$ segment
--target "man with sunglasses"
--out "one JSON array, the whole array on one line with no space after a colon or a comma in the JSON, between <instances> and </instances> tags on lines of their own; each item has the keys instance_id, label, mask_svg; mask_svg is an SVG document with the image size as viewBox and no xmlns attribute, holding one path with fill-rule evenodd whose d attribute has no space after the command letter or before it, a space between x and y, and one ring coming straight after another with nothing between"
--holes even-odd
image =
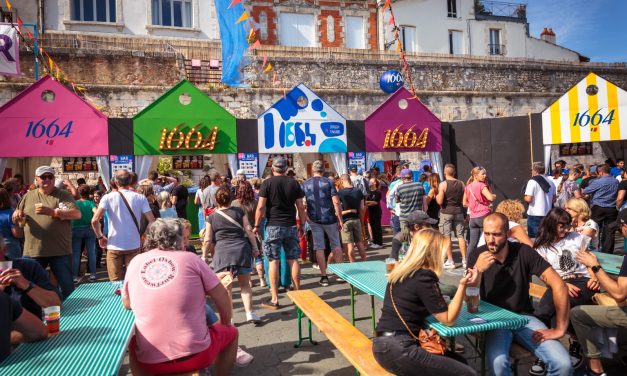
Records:
<instances>
[{"instance_id":1,"label":"man with sunglasses","mask_svg":"<svg viewBox=\"0 0 627 376\"><path fill-rule=\"evenodd\" d=\"M36 182L38 189L31 190L23 197L13 215L12 219L16 224L25 223L24 228L24 256L36 260L43 268L50 267L58 282L61 290L63 299L67 298L74 290L72 275L71 262L72 249L71 245L72 237L71 220L77 220L81 218L81 212L76 206L72 194L67 191L56 188L54 184L55 180L54 169L48 166L41 166L36 169Z\"/></svg>"}]
</instances>

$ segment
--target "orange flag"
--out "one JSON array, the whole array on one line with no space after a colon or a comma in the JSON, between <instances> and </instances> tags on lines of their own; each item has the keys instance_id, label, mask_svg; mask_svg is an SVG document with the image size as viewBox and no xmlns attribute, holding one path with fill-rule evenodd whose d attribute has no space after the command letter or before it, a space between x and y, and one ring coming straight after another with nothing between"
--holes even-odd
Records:
<instances>
[{"instance_id":1,"label":"orange flag","mask_svg":"<svg viewBox=\"0 0 627 376\"><path fill-rule=\"evenodd\" d=\"M402 49L400 40L397 40L397 52L401 52Z\"/></svg>"},{"instance_id":2,"label":"orange flag","mask_svg":"<svg viewBox=\"0 0 627 376\"><path fill-rule=\"evenodd\" d=\"M386 0L386 1L382 9L384 11L391 6L391 0Z\"/></svg>"},{"instance_id":3,"label":"orange flag","mask_svg":"<svg viewBox=\"0 0 627 376\"><path fill-rule=\"evenodd\" d=\"M260 47L261 45L260 41L258 40L256 41L252 44L249 46L249 50L254 50L256 48Z\"/></svg>"},{"instance_id":4,"label":"orange flag","mask_svg":"<svg viewBox=\"0 0 627 376\"><path fill-rule=\"evenodd\" d=\"M48 56L49 70L51 74L54 66L54 63L52 59L49 57Z\"/></svg>"},{"instance_id":5,"label":"orange flag","mask_svg":"<svg viewBox=\"0 0 627 376\"><path fill-rule=\"evenodd\" d=\"M241 2L241 0L232 0L232 1L227 9L229 9Z\"/></svg>"},{"instance_id":6,"label":"orange flag","mask_svg":"<svg viewBox=\"0 0 627 376\"><path fill-rule=\"evenodd\" d=\"M245 10L244 12L236 22L236 24L238 24L248 19L249 17L248 18L248 14Z\"/></svg>"},{"instance_id":7,"label":"orange flag","mask_svg":"<svg viewBox=\"0 0 627 376\"><path fill-rule=\"evenodd\" d=\"M9 11L13 10L12 9L12 6L10 2L8 1L10 0L5 0L5 2Z\"/></svg>"},{"instance_id":8,"label":"orange flag","mask_svg":"<svg viewBox=\"0 0 627 376\"><path fill-rule=\"evenodd\" d=\"M248 38L249 45L254 38L255 36L255 31L253 27L252 26L251 24L251 27Z\"/></svg>"},{"instance_id":9,"label":"orange flag","mask_svg":"<svg viewBox=\"0 0 627 376\"><path fill-rule=\"evenodd\" d=\"M18 16L17 18L18 26L18 30L21 32L23 24L23 22L21 18L21 17Z\"/></svg>"},{"instance_id":10,"label":"orange flag","mask_svg":"<svg viewBox=\"0 0 627 376\"><path fill-rule=\"evenodd\" d=\"M270 62L264 70L264 73L266 73L270 72L273 68L272 64Z\"/></svg>"}]
</instances>

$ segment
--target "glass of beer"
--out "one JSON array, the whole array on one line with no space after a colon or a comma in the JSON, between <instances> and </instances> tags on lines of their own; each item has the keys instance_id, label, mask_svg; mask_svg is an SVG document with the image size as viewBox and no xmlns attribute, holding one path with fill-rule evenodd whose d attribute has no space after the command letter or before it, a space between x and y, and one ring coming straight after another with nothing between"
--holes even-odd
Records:
<instances>
[{"instance_id":1,"label":"glass of beer","mask_svg":"<svg viewBox=\"0 0 627 376\"><path fill-rule=\"evenodd\" d=\"M60 306L51 306L44 308L44 316L49 336L55 336L59 334L60 330Z\"/></svg>"},{"instance_id":2,"label":"glass of beer","mask_svg":"<svg viewBox=\"0 0 627 376\"><path fill-rule=\"evenodd\" d=\"M396 264L396 260L393 258L388 258L386 259L385 260L386 270L386 274L390 274L393 271Z\"/></svg>"},{"instance_id":3,"label":"glass of beer","mask_svg":"<svg viewBox=\"0 0 627 376\"><path fill-rule=\"evenodd\" d=\"M12 261L0 261L0 273L4 272L6 270L12 269ZM0 287L4 288L9 286L10 285L0 284Z\"/></svg>"},{"instance_id":4,"label":"glass of beer","mask_svg":"<svg viewBox=\"0 0 627 376\"><path fill-rule=\"evenodd\" d=\"M466 297L467 311L470 313L479 313L480 291L479 287L466 287Z\"/></svg>"},{"instance_id":5,"label":"glass of beer","mask_svg":"<svg viewBox=\"0 0 627 376\"><path fill-rule=\"evenodd\" d=\"M25 216L20 216L17 221L20 228L24 228L26 224L26 216L24 215Z\"/></svg>"}]
</instances>

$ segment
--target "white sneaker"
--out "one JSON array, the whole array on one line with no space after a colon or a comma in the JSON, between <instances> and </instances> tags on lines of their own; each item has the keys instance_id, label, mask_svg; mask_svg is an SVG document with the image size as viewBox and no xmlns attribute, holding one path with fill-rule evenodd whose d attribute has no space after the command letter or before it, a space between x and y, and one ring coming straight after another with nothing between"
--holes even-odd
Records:
<instances>
[{"instance_id":1,"label":"white sneaker","mask_svg":"<svg viewBox=\"0 0 627 376\"><path fill-rule=\"evenodd\" d=\"M378 249L382 248L382 245L379 245L375 243L374 243L370 245L370 248L374 249Z\"/></svg>"},{"instance_id":2,"label":"white sneaker","mask_svg":"<svg viewBox=\"0 0 627 376\"><path fill-rule=\"evenodd\" d=\"M236 358L236 362L235 362L238 367L245 367L251 363L254 359L254 357L250 354L245 351L240 347L238 346Z\"/></svg>"},{"instance_id":3,"label":"white sneaker","mask_svg":"<svg viewBox=\"0 0 627 376\"><path fill-rule=\"evenodd\" d=\"M315 262L312 266L312 268L319 270L320 268L318 264L316 263Z\"/></svg>"},{"instance_id":4,"label":"white sneaker","mask_svg":"<svg viewBox=\"0 0 627 376\"><path fill-rule=\"evenodd\" d=\"M246 321L249 322L256 324L261 323L261 318L253 311L246 313Z\"/></svg>"},{"instance_id":5,"label":"white sneaker","mask_svg":"<svg viewBox=\"0 0 627 376\"><path fill-rule=\"evenodd\" d=\"M446 269L455 269L456 267L456 266L453 260L448 260L444 263L443 267Z\"/></svg>"},{"instance_id":6,"label":"white sneaker","mask_svg":"<svg viewBox=\"0 0 627 376\"><path fill-rule=\"evenodd\" d=\"M463 269L467 269L467 263L464 259L462 262L462 267Z\"/></svg>"}]
</instances>

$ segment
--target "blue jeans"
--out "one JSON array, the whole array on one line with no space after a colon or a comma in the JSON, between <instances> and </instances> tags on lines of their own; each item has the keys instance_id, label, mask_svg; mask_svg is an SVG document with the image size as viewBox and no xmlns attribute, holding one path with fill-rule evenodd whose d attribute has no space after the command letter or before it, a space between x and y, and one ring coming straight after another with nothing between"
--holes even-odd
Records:
<instances>
[{"instance_id":1,"label":"blue jeans","mask_svg":"<svg viewBox=\"0 0 627 376\"><path fill-rule=\"evenodd\" d=\"M205 304L205 314L207 326L211 326L218 322L219 321L219 317L217 315L213 310L209 304Z\"/></svg>"},{"instance_id":2,"label":"blue jeans","mask_svg":"<svg viewBox=\"0 0 627 376\"><path fill-rule=\"evenodd\" d=\"M564 346L557 340L549 340L539 344L534 342L532 338L534 331L548 328L538 319L533 316L525 315L529 320L528 324L516 330L509 330L505 329L489 331L486 335L486 357L487 367L490 373L495 376L506 376L512 374L509 356L510 348L513 341L521 345L528 350L532 352L547 365L547 376L561 376L572 375L573 371L570 358L568 353Z\"/></svg>"},{"instance_id":3,"label":"blue jeans","mask_svg":"<svg viewBox=\"0 0 627 376\"><path fill-rule=\"evenodd\" d=\"M90 228L72 228L72 271L74 277L78 277L80 271L80 267L83 239L87 248L88 264L88 272L92 275L96 273L96 251L95 247L96 237L95 232Z\"/></svg>"},{"instance_id":4,"label":"blue jeans","mask_svg":"<svg viewBox=\"0 0 627 376\"><path fill-rule=\"evenodd\" d=\"M398 234L401 230L400 222L400 218L399 217L395 215L391 215L390 221L391 227L392 225L393 235L394 235Z\"/></svg>"},{"instance_id":5,"label":"blue jeans","mask_svg":"<svg viewBox=\"0 0 627 376\"><path fill-rule=\"evenodd\" d=\"M49 265L52 272L56 278L61 292L61 297L64 301L74 290L74 285L72 277L71 260L71 255L67 255L63 256L43 257L32 258L40 264L45 270Z\"/></svg>"},{"instance_id":6,"label":"blue jeans","mask_svg":"<svg viewBox=\"0 0 627 376\"><path fill-rule=\"evenodd\" d=\"M263 242L263 251L269 260L280 260L280 256L281 248L283 248L287 260L296 260L299 258L301 250L296 226L289 227L279 226L266 226L266 236Z\"/></svg>"},{"instance_id":7,"label":"blue jeans","mask_svg":"<svg viewBox=\"0 0 627 376\"><path fill-rule=\"evenodd\" d=\"M529 215L527 220L528 234L529 238L533 239L537 237L538 230L541 222L544 217L545 216L533 216Z\"/></svg>"}]
</instances>

